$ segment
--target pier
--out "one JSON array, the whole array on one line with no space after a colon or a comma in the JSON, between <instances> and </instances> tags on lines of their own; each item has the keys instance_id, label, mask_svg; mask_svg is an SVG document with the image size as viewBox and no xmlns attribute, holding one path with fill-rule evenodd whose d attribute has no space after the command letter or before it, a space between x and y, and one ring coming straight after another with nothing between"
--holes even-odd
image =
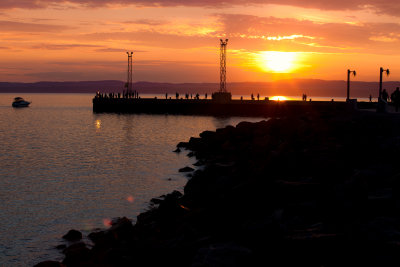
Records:
<instances>
[{"instance_id":1,"label":"pier","mask_svg":"<svg viewBox=\"0 0 400 267\"><path fill-rule=\"evenodd\" d=\"M127 52L128 56L128 77L126 85L126 90L122 94L118 93L113 93L106 95L97 94L93 100L93 111L96 113L108 112L119 113L133 113L166 114L199 115L224 116L240 116L263 117L290 115L299 115L314 112L348 112L360 109L376 109L376 103L370 102L362 102L358 103L356 99L350 99L350 75L352 72L355 76L355 71L348 70L347 95L346 102L324 101L306 101L307 97L303 93L303 101L289 100L282 101L265 99L261 100L257 96L257 100L251 95L252 100L233 100L231 93L227 90L226 77L226 51L228 39L224 40L220 39L220 86L219 91L213 93L211 99L199 99L198 95L193 99L187 96L183 100L176 92L176 99L169 98L167 93L165 99L149 98L140 98L137 91L132 89L132 58L133 52ZM381 67L381 77L383 70Z\"/></svg>"},{"instance_id":2,"label":"pier","mask_svg":"<svg viewBox=\"0 0 400 267\"><path fill-rule=\"evenodd\" d=\"M93 100L93 111L96 113L124 113L167 114L198 115L225 116L250 116L261 117L276 116L305 113L310 112L338 112L349 111L357 109L371 109L376 108L376 103L372 102L356 102L322 101L305 101L287 100L283 101L267 100L230 100L225 102L221 102L210 99L167 99L145 98L101 98L95 97Z\"/></svg>"}]
</instances>

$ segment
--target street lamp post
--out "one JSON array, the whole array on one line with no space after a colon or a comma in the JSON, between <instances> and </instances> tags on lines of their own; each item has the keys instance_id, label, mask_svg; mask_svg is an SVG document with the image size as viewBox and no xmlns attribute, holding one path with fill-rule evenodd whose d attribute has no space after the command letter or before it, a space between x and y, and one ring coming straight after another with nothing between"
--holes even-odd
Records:
<instances>
[{"instance_id":1,"label":"street lamp post","mask_svg":"<svg viewBox=\"0 0 400 267\"><path fill-rule=\"evenodd\" d=\"M386 72L387 77L390 73L389 69L386 69L386 70L381 67L380 68L380 76L379 91L379 96L378 101L382 100L381 99L382 93L382 83L383 77L382 77L383 72Z\"/></svg>"},{"instance_id":2,"label":"street lamp post","mask_svg":"<svg viewBox=\"0 0 400 267\"><path fill-rule=\"evenodd\" d=\"M356 76L356 72L355 70L351 71L349 68L347 71L347 94L346 101L349 101L350 97L350 75L353 74L353 76Z\"/></svg>"}]
</instances>

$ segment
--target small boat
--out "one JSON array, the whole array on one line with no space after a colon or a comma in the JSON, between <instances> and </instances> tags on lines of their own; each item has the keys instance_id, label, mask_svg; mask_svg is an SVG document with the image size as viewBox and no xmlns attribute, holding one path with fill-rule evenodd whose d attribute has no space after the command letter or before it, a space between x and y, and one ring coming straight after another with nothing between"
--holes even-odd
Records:
<instances>
[{"instance_id":1,"label":"small boat","mask_svg":"<svg viewBox=\"0 0 400 267\"><path fill-rule=\"evenodd\" d=\"M16 97L15 96L14 101L12 104L13 107L28 107L31 102L26 101L21 97Z\"/></svg>"}]
</instances>

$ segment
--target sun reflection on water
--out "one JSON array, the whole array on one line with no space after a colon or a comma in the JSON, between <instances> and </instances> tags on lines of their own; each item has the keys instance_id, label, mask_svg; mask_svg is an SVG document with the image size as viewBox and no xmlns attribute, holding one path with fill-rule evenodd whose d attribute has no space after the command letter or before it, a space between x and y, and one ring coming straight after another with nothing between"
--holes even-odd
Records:
<instances>
[{"instance_id":1,"label":"sun reflection on water","mask_svg":"<svg viewBox=\"0 0 400 267\"><path fill-rule=\"evenodd\" d=\"M270 100L282 101L289 100L289 98L284 96L272 96L271 98L270 96Z\"/></svg>"},{"instance_id":2,"label":"sun reflection on water","mask_svg":"<svg viewBox=\"0 0 400 267\"><path fill-rule=\"evenodd\" d=\"M101 128L101 120L97 119L95 122L95 126L97 130L100 130Z\"/></svg>"}]
</instances>

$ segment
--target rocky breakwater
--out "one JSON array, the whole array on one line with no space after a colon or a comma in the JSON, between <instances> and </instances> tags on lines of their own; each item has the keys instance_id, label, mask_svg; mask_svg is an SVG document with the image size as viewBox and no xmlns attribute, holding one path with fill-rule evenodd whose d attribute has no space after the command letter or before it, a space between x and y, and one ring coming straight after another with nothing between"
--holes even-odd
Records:
<instances>
[{"instance_id":1,"label":"rocky breakwater","mask_svg":"<svg viewBox=\"0 0 400 267\"><path fill-rule=\"evenodd\" d=\"M369 113L356 113L343 115L324 113L276 119L254 123L243 122L235 126L201 133L199 138L192 138L187 142L178 144L181 150L189 149L203 167L193 173L184 190L184 194L177 192L152 200L152 208L139 215L135 226L126 218L116 220L110 229L88 235L95 245L84 252L81 260L70 253L63 262L66 266L364 266L387 266L400 264L400 117L393 115Z\"/></svg>"}]
</instances>

